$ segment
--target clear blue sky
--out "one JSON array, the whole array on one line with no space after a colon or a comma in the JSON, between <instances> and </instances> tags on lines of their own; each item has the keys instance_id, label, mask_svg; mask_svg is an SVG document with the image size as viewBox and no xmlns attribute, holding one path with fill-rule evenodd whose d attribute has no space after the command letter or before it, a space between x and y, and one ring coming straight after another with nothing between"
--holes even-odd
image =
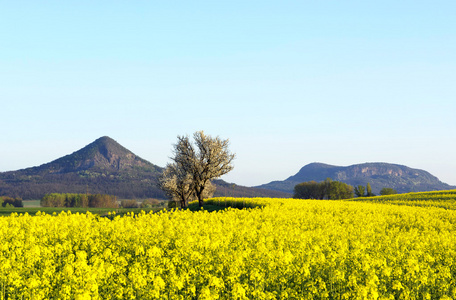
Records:
<instances>
[{"instance_id":1,"label":"clear blue sky","mask_svg":"<svg viewBox=\"0 0 456 300\"><path fill-rule=\"evenodd\" d=\"M309 163L318 162L344 166L363 162L389 162L426 170L445 182L456 186L456 1L419 1L0 1L0 171L14 170L42 164L78 150L101 136L110 136L139 156L163 167L167 163L177 136L203 130L208 134L230 139L232 151L237 154L234 171L222 178L228 181L249 186L287 178Z\"/></svg>"}]
</instances>

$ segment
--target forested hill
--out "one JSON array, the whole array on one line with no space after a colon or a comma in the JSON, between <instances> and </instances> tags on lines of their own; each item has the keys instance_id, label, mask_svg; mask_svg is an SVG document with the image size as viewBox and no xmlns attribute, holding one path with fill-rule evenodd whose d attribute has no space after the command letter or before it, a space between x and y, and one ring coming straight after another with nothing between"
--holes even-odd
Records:
<instances>
[{"instance_id":1,"label":"forested hill","mask_svg":"<svg viewBox=\"0 0 456 300\"><path fill-rule=\"evenodd\" d=\"M166 195L157 187L157 180L163 169L139 157L109 137L105 136L98 139L81 149L75 152L40 166L14 171L0 173L0 196L20 197L24 199L39 199L49 193L75 193L108 194L127 199L146 198L155 198L164 199ZM290 197L290 194L283 192L245 187L234 184L227 183L222 180L215 180L217 188L215 196L247 197L251 196L272 197Z\"/></svg>"},{"instance_id":2,"label":"forested hill","mask_svg":"<svg viewBox=\"0 0 456 300\"><path fill-rule=\"evenodd\" d=\"M163 169L139 157L112 139L106 136L98 139L80 150L40 166L14 171L0 173L0 195L16 196L25 199L37 199L48 193L57 192L80 193L102 193L115 195L121 198L141 198L150 197L163 198L164 194L156 187L155 182Z\"/></svg>"},{"instance_id":3,"label":"forested hill","mask_svg":"<svg viewBox=\"0 0 456 300\"><path fill-rule=\"evenodd\" d=\"M105 136L100 138L83 148L75 152L38 167L29 168L17 172L23 172L39 174L44 174L48 173L57 174L76 173L88 176L97 176L97 172L101 174L113 172L130 173L136 173L132 170L146 170L150 172L156 172L162 169L139 157L109 137Z\"/></svg>"},{"instance_id":4,"label":"forested hill","mask_svg":"<svg viewBox=\"0 0 456 300\"><path fill-rule=\"evenodd\" d=\"M442 182L436 177L425 171L417 169L413 169L402 165L383 163L370 163L358 164L345 167L331 165L320 163L312 163L305 166L296 174L282 181L275 181L256 187L292 193L295 185L299 183L313 180L319 182L329 178L349 184L353 186L370 184L374 193L378 194L382 188L387 187L394 188L400 193L451 189L455 187Z\"/></svg>"}]
</instances>

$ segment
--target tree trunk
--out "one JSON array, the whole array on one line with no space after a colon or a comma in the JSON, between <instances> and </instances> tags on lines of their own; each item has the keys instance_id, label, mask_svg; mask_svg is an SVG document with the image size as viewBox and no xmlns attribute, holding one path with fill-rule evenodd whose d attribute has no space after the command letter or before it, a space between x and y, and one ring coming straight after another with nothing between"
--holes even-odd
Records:
<instances>
[{"instance_id":1,"label":"tree trunk","mask_svg":"<svg viewBox=\"0 0 456 300\"><path fill-rule=\"evenodd\" d=\"M198 193L197 191L196 195L198 199L199 208L201 209L203 206L204 205L203 194L202 192Z\"/></svg>"},{"instance_id":2,"label":"tree trunk","mask_svg":"<svg viewBox=\"0 0 456 300\"><path fill-rule=\"evenodd\" d=\"M203 206L204 204L203 196L204 186L203 184L202 187L198 190L199 189L195 189L195 190L198 200L200 210Z\"/></svg>"},{"instance_id":3,"label":"tree trunk","mask_svg":"<svg viewBox=\"0 0 456 300\"><path fill-rule=\"evenodd\" d=\"M180 200L181 204L181 208L183 209L188 207L188 198L185 197L185 195L181 195L181 199Z\"/></svg>"}]
</instances>

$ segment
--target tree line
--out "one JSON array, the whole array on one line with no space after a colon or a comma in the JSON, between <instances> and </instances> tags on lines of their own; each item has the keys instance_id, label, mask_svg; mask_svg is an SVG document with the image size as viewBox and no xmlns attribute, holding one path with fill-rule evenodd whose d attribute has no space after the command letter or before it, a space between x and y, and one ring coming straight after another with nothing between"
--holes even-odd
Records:
<instances>
[{"instance_id":1,"label":"tree line","mask_svg":"<svg viewBox=\"0 0 456 300\"><path fill-rule=\"evenodd\" d=\"M366 187L359 185L354 189L355 195L358 197L371 197L376 196L372 191L371 187L369 183L367 183ZM390 195L397 194L397 192L395 189L387 187L381 188L380 195Z\"/></svg>"},{"instance_id":2,"label":"tree line","mask_svg":"<svg viewBox=\"0 0 456 300\"><path fill-rule=\"evenodd\" d=\"M0 196L20 197L24 200L40 199L50 192L63 193L86 193L87 189L94 194L104 194L115 195L120 198L125 199L130 199L165 198L164 192L155 185L161 170L154 172L144 172L136 170L127 173L119 171L118 173L112 172L108 175L104 174L105 170L94 170L98 177L86 177L84 172L76 173L68 173L62 174L58 173L45 173L33 176L28 180L29 174L33 175L31 171L23 171L0 173Z\"/></svg>"},{"instance_id":3,"label":"tree line","mask_svg":"<svg viewBox=\"0 0 456 300\"><path fill-rule=\"evenodd\" d=\"M372 197L376 195L372 192L372 189L370 183L367 183L365 187L361 185L358 185L358 186L354 188L354 192L357 197Z\"/></svg>"},{"instance_id":4,"label":"tree line","mask_svg":"<svg viewBox=\"0 0 456 300\"><path fill-rule=\"evenodd\" d=\"M353 198L356 194L356 197L370 197L377 196L372 191L370 183L367 183L365 188L362 184L355 187L338 181L334 181L328 178L321 182L311 181L300 183L294 187L294 198L303 199L328 199L332 200L343 199L348 199ZM386 195L397 194L396 190L392 188L382 188L379 195Z\"/></svg>"},{"instance_id":5,"label":"tree line","mask_svg":"<svg viewBox=\"0 0 456 300\"><path fill-rule=\"evenodd\" d=\"M41 199L40 203L42 207L81 207L104 208L118 208L117 198L114 196L103 194L84 194L62 193L50 193L52 194L47 194Z\"/></svg>"},{"instance_id":6,"label":"tree line","mask_svg":"<svg viewBox=\"0 0 456 300\"><path fill-rule=\"evenodd\" d=\"M0 196L0 206L3 207L11 206L16 207L23 207L23 203L21 198L14 198L6 196L2 196L1 198Z\"/></svg>"},{"instance_id":7,"label":"tree line","mask_svg":"<svg viewBox=\"0 0 456 300\"><path fill-rule=\"evenodd\" d=\"M311 181L298 184L294 187L294 198L303 199L329 199L333 200L340 199L348 199L354 197L354 190L353 186L338 181L334 181L328 178L321 182Z\"/></svg>"}]
</instances>

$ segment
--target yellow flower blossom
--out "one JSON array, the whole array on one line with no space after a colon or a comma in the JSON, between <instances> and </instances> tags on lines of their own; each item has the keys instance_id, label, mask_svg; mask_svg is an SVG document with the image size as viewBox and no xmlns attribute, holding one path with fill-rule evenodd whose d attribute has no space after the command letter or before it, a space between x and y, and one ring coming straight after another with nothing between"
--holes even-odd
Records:
<instances>
[{"instance_id":1,"label":"yellow flower blossom","mask_svg":"<svg viewBox=\"0 0 456 300\"><path fill-rule=\"evenodd\" d=\"M112 216L102 217L89 213L85 214L67 212L51 215L39 212L33 216L15 213L0 220L0 299L280 299L393 299L400 297L407 299L456 299L456 210L450 207L456 193L445 191L428 195L434 205L415 205L424 199L420 193L414 198L381 198L373 202L254 198L250 199L216 198L205 202L224 207L225 202L242 209L230 208L217 212L177 210ZM447 201L445 208L439 208L443 201Z\"/></svg>"}]
</instances>

